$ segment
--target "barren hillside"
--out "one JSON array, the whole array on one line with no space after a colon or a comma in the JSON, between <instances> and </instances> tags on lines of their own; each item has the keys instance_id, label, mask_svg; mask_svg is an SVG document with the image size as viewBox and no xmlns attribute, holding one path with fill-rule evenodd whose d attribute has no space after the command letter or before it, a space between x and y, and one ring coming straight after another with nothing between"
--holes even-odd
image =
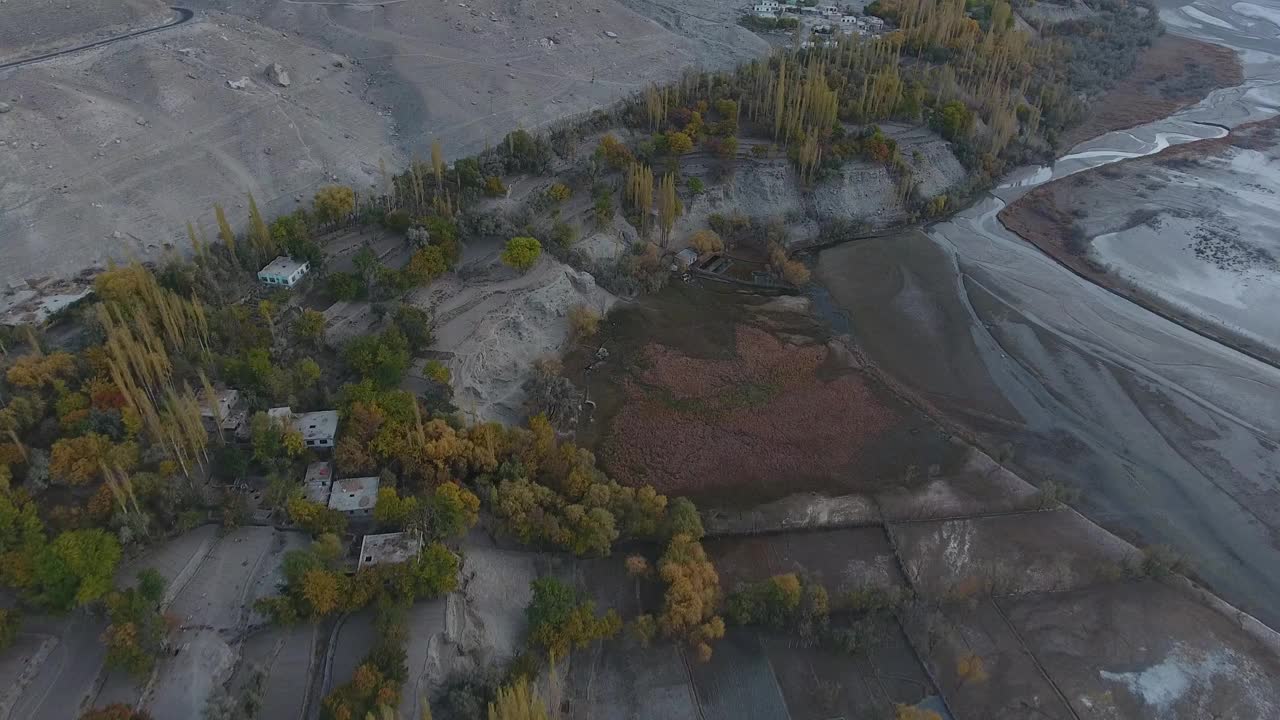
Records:
<instances>
[{"instance_id":1,"label":"barren hillside","mask_svg":"<svg viewBox=\"0 0 1280 720\"><path fill-rule=\"evenodd\" d=\"M0 73L11 111L0 114L0 163L16 170L0 178L0 282L11 286L33 278L69 274L111 258L154 258L169 244L186 247L185 222L196 219L213 228L212 203L222 202L235 225L245 221L245 192L252 191L269 214L290 210L326 181L370 187L381 159L392 169L428 152L432 139L439 138L451 158L477 151L516 127L535 128L597 107L691 67L724 67L766 51L765 42L728 22L705 39L673 31L615 2L394 2L370 6L246 0L189 2L197 17L179 27ZM288 86L267 75L267 69L278 62L288 74Z\"/></svg>"},{"instance_id":2,"label":"barren hillside","mask_svg":"<svg viewBox=\"0 0 1280 720\"><path fill-rule=\"evenodd\" d=\"M47 51L89 42L125 32L162 24L174 15L163 0L77 0L73 3L66 0L5 0L0 6L0 61L13 60Z\"/></svg>"}]
</instances>

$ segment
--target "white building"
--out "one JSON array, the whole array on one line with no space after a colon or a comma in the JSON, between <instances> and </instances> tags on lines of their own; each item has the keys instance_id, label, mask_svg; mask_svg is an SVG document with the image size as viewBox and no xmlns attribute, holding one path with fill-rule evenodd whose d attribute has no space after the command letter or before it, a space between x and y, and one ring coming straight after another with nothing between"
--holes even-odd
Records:
<instances>
[{"instance_id":1,"label":"white building","mask_svg":"<svg viewBox=\"0 0 1280 720\"><path fill-rule=\"evenodd\" d=\"M337 411L328 410L294 414L289 406L267 409L267 416L281 423L288 423L303 436L307 448L333 448L339 419Z\"/></svg>"},{"instance_id":2,"label":"white building","mask_svg":"<svg viewBox=\"0 0 1280 720\"><path fill-rule=\"evenodd\" d=\"M339 418L337 411L327 410L299 414L293 417L293 425L303 436L305 445L310 448L332 448L334 445Z\"/></svg>"},{"instance_id":3,"label":"white building","mask_svg":"<svg viewBox=\"0 0 1280 720\"><path fill-rule=\"evenodd\" d=\"M778 11L782 8L782 4L773 0L763 0L753 6L753 11L757 13L774 13Z\"/></svg>"},{"instance_id":4,"label":"white building","mask_svg":"<svg viewBox=\"0 0 1280 720\"><path fill-rule=\"evenodd\" d=\"M279 256L258 272L258 279L266 285L274 286L293 287L309 270L309 263L305 261L298 261L286 256Z\"/></svg>"},{"instance_id":5,"label":"white building","mask_svg":"<svg viewBox=\"0 0 1280 720\"><path fill-rule=\"evenodd\" d=\"M362 540L358 567L362 569L367 566L382 564L404 563L418 555L423 545L422 539L417 533L407 532L365 535Z\"/></svg>"},{"instance_id":6,"label":"white building","mask_svg":"<svg viewBox=\"0 0 1280 720\"><path fill-rule=\"evenodd\" d=\"M350 517L366 517L371 516L376 502L380 479L376 477L349 478L335 481L332 486L328 503L329 508L336 510Z\"/></svg>"}]
</instances>

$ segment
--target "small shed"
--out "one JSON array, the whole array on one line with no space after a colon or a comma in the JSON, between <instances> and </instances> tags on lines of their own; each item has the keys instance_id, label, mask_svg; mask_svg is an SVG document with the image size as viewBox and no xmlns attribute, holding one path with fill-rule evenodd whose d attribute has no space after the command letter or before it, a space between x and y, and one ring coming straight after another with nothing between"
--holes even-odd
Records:
<instances>
[{"instance_id":1,"label":"small shed","mask_svg":"<svg viewBox=\"0 0 1280 720\"><path fill-rule=\"evenodd\" d=\"M328 502L328 507L351 517L366 517L371 516L376 503L380 480L377 476L371 477L350 478L338 480L333 483Z\"/></svg>"},{"instance_id":2,"label":"small shed","mask_svg":"<svg viewBox=\"0 0 1280 720\"><path fill-rule=\"evenodd\" d=\"M696 264L699 256L696 250L692 248L684 248L675 254L675 268L680 271L686 271Z\"/></svg>"},{"instance_id":3,"label":"small shed","mask_svg":"<svg viewBox=\"0 0 1280 720\"><path fill-rule=\"evenodd\" d=\"M296 260L287 256L279 256L258 272L258 279L266 285L278 287L292 287L309 272L309 262L302 260Z\"/></svg>"}]
</instances>

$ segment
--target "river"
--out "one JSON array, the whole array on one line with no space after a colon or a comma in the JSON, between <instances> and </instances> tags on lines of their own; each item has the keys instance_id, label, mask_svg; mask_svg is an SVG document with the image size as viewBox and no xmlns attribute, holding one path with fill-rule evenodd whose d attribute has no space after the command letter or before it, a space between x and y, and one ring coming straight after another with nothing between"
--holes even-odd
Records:
<instances>
[{"instance_id":1,"label":"river","mask_svg":"<svg viewBox=\"0 0 1280 720\"><path fill-rule=\"evenodd\" d=\"M1280 105L1280 0L1198 0L1193 4L1161 4L1161 15L1170 31L1238 49L1246 73L1242 86L1216 91L1198 104L1165 119L1081 143L1050 167L1020 169L972 207L925 231L824 251L818 275L848 314L852 332L871 360L953 420L970 428L991 448L1005 447L1015 467L1032 481L1052 479L1082 491L1076 507L1104 526L1143 545L1169 545L1188 557L1194 575L1232 603L1280 629L1280 468L1280 371L1196 334L1080 278L1002 227L995 216L1005 204L1038 184L1098 165L1157 152L1169 145L1222 136L1232 126L1273 116Z\"/></svg>"}]
</instances>

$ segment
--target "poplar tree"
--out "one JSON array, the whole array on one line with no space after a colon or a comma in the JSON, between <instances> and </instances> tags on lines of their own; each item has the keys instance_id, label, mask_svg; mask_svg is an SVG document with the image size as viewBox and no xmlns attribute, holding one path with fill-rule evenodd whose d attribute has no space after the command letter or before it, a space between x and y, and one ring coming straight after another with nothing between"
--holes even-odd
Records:
<instances>
[{"instance_id":1,"label":"poplar tree","mask_svg":"<svg viewBox=\"0 0 1280 720\"><path fill-rule=\"evenodd\" d=\"M676 192L676 183L674 173L667 173L661 181L658 198L659 216L661 231L661 242L664 248L667 246L676 219L682 215L683 209Z\"/></svg>"},{"instance_id":2,"label":"poplar tree","mask_svg":"<svg viewBox=\"0 0 1280 720\"><path fill-rule=\"evenodd\" d=\"M257 206L256 201L252 193L248 193L250 234L251 243L257 251L260 259L270 256L274 251L274 243L269 230Z\"/></svg>"},{"instance_id":3,"label":"poplar tree","mask_svg":"<svg viewBox=\"0 0 1280 720\"><path fill-rule=\"evenodd\" d=\"M219 237L226 245L231 252L233 258L236 254L236 239L235 234L226 218L223 207L219 204L214 204L215 215L219 229Z\"/></svg>"}]
</instances>

